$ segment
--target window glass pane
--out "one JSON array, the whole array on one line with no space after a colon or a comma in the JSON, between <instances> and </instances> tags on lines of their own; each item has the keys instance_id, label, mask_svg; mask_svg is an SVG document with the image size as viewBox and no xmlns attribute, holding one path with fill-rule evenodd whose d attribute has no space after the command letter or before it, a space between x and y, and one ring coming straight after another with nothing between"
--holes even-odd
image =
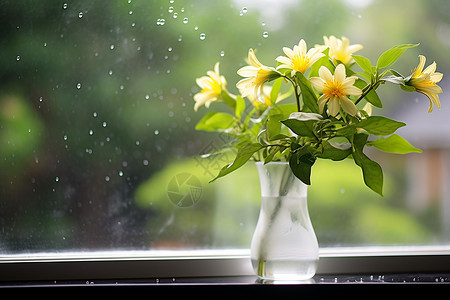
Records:
<instances>
[{"instance_id":1,"label":"window glass pane","mask_svg":"<svg viewBox=\"0 0 450 300\"><path fill-rule=\"evenodd\" d=\"M237 69L245 65L248 48L256 49L260 60L273 67L284 46L291 48L303 37L310 47L323 43L323 35L347 36L353 44L364 44L360 53L374 61L382 52L397 44L420 43L420 47L408 50L393 67L402 74L410 74L421 53L428 58L427 65L436 60L440 72L447 74L450 64L447 58L450 45L450 2L443 0L412 0L252 1L248 0L196 1L169 0L163 1L126 0L108 1L33 1L22 0L0 2L1 82L0 89L0 254L39 252L134 249L195 249L248 248L259 211L259 183L256 170L251 164L222 179L209 183L223 165L233 160L233 153L222 153L213 159L200 157L229 141L227 135L195 131L195 125L208 110L203 106L195 113L193 95L200 90L194 81L220 62L220 73L227 77L229 91L236 93ZM428 99L419 93L404 93L396 86L387 84L379 91L384 107L381 113L409 124L398 133L423 150L422 154L396 155L369 150L371 157L383 166L385 177L384 197L379 197L364 185L360 169L348 160L338 163L318 162L313 171L309 200L310 214L321 246L410 245L449 244L450 228L450 165L447 78L444 74L440 108L427 115ZM225 106L214 103L214 110L227 111Z\"/></svg>"}]
</instances>

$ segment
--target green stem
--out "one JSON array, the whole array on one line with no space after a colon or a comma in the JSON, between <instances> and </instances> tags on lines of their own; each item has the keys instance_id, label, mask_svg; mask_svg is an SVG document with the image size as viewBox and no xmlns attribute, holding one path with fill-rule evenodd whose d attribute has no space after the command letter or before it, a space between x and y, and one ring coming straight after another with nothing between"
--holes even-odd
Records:
<instances>
[{"instance_id":1,"label":"green stem","mask_svg":"<svg viewBox=\"0 0 450 300\"><path fill-rule=\"evenodd\" d=\"M290 78L290 77L283 75L281 76L291 82L292 86L293 84L296 100L297 108L298 112L301 112L300 98L300 94L298 92L298 87L295 82L295 81Z\"/></svg>"},{"instance_id":2,"label":"green stem","mask_svg":"<svg viewBox=\"0 0 450 300\"><path fill-rule=\"evenodd\" d=\"M365 91L363 89L363 92L357 100L356 99L355 105L357 105L372 89L376 89L382 82L381 80L377 80L374 84L370 83L368 87Z\"/></svg>"}]
</instances>

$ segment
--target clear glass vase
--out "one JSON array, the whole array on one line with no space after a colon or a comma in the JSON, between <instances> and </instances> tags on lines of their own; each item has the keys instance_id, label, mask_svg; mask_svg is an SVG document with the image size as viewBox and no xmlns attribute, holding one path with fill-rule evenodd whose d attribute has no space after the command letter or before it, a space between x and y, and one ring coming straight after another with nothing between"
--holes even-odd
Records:
<instances>
[{"instance_id":1,"label":"clear glass vase","mask_svg":"<svg viewBox=\"0 0 450 300\"><path fill-rule=\"evenodd\" d=\"M294 176L287 162L271 162L267 164L256 162L261 186L261 205L259 219L251 243L251 258L253 267L258 277L262 279L273 280L307 280L314 276L319 258L319 249L317 239L310 220L307 205L307 186Z\"/></svg>"}]
</instances>

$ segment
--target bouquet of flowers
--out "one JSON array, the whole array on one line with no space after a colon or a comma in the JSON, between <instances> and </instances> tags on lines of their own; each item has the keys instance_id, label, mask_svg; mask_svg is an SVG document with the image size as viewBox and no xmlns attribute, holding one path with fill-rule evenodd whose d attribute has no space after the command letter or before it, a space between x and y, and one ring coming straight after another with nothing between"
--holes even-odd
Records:
<instances>
[{"instance_id":1,"label":"bouquet of flowers","mask_svg":"<svg viewBox=\"0 0 450 300\"><path fill-rule=\"evenodd\" d=\"M368 145L386 152L399 153L422 152L394 132L407 124L382 116L372 116L372 107L382 108L382 102L376 91L385 82L398 85L405 92L418 92L426 96L430 102L429 112L433 111L433 106L440 108L439 95L443 91L437 84L444 75L437 72L435 62L424 69L426 58L420 54L418 66L406 77L390 68L407 49L419 46L415 44L398 45L382 53L374 65L367 57L352 54L364 47L358 44L350 45L348 38L324 37L324 44L309 49L303 39L291 49L287 47L282 48L285 56L276 57L276 67L262 65L251 48L248 53L248 65L239 69L237 73L244 78L235 84L240 93L236 96L226 89L227 80L219 73L219 62L207 75L195 80L202 91L194 95L195 111L204 104L208 109L213 102L225 102L231 113L208 111L196 126L196 130L215 131L232 136L232 141L223 148L234 148L236 153L235 160L224 166L212 181L228 174L242 166L250 160L261 161L265 163L272 161L287 161L294 175L307 185L311 184L310 176L312 167L318 158L338 161L350 158L361 168L365 185L382 196L383 172L379 164L368 157L363 150ZM282 84L288 84L287 92L282 92ZM289 98L296 100L289 103Z\"/></svg>"}]
</instances>

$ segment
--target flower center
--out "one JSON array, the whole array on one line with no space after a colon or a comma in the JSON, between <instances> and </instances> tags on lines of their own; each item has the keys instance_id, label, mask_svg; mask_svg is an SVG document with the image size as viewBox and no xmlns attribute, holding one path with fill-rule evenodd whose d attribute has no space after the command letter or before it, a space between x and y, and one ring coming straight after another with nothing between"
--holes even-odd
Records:
<instances>
[{"instance_id":1,"label":"flower center","mask_svg":"<svg viewBox=\"0 0 450 300\"><path fill-rule=\"evenodd\" d=\"M294 69L303 73L305 72L309 65L309 61L308 57L300 55L296 55L294 61L293 60L294 65Z\"/></svg>"},{"instance_id":2,"label":"flower center","mask_svg":"<svg viewBox=\"0 0 450 300\"><path fill-rule=\"evenodd\" d=\"M325 87L323 91L323 93L330 97L334 96L335 97L342 97L347 95L344 92L344 90L341 83L328 82Z\"/></svg>"}]
</instances>

